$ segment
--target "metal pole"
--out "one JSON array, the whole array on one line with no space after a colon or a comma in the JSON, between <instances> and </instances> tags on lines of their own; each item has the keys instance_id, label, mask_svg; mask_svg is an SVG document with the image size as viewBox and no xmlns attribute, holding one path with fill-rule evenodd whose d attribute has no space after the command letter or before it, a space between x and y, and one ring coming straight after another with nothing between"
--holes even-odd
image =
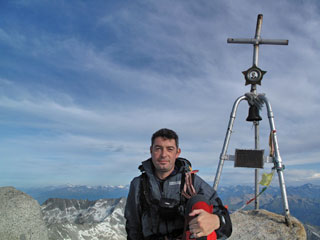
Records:
<instances>
[{"instance_id":1,"label":"metal pole","mask_svg":"<svg viewBox=\"0 0 320 240\"><path fill-rule=\"evenodd\" d=\"M261 99L265 102L267 109L269 121L270 128L273 134L273 140L275 152L274 161L274 166L276 169L278 174L279 182L280 187L282 196L284 212L284 214L288 223L290 224L289 215L290 214L287 195L286 190L283 172L284 167L282 163L282 160L280 154L277 137L276 132L275 124L274 121L274 117L270 102L268 100L265 96L261 96Z\"/></svg>"},{"instance_id":2,"label":"metal pole","mask_svg":"<svg viewBox=\"0 0 320 240\"><path fill-rule=\"evenodd\" d=\"M260 147L259 134L259 121L255 121L254 123L255 129L255 148L257 151ZM257 167L255 170L255 196L257 196L259 193L259 183L258 185L259 179L259 170ZM259 209L259 197L256 197L255 199L255 208L256 210Z\"/></svg>"},{"instance_id":3,"label":"metal pole","mask_svg":"<svg viewBox=\"0 0 320 240\"><path fill-rule=\"evenodd\" d=\"M259 14L257 20L256 31L255 36L255 40L256 40L254 44L253 59L253 64L257 66L258 66L259 49L259 43L261 39L261 30L263 15L261 14Z\"/></svg>"},{"instance_id":4,"label":"metal pole","mask_svg":"<svg viewBox=\"0 0 320 240\"><path fill-rule=\"evenodd\" d=\"M221 175L224 162L225 158L226 158L226 154L228 147L233 127L234 121L236 116L236 112L239 104L241 101L246 99L246 97L244 96L240 96L235 102L232 109L230 116L230 118L227 131L224 142L221 154L220 155L220 159L215 178L213 186L214 190L217 190Z\"/></svg>"},{"instance_id":5,"label":"metal pole","mask_svg":"<svg viewBox=\"0 0 320 240\"><path fill-rule=\"evenodd\" d=\"M253 45L253 65L258 66L259 50L259 43L261 39L261 31L263 15L259 14L257 18L257 23L256 27L255 38L256 42ZM259 122L255 120L254 124L255 130L255 148L257 151L260 147L259 134ZM255 168L255 196L259 195L259 183L258 185L259 179L259 169ZM256 197L255 200L255 210L259 209L259 197ZM251 91L255 94L257 94L256 84L252 84L251 87Z\"/></svg>"}]
</instances>

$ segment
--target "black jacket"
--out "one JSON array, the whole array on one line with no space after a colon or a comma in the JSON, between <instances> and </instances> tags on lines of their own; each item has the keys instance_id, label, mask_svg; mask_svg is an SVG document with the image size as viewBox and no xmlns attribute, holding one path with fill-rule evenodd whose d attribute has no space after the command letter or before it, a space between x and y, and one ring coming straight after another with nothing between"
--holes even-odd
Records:
<instances>
[{"instance_id":1,"label":"black jacket","mask_svg":"<svg viewBox=\"0 0 320 240\"><path fill-rule=\"evenodd\" d=\"M127 238L129 240L154 239L161 239L161 236L166 236L177 233L182 234L184 225L184 213L177 213L175 218L163 219L159 214L159 203L161 198L174 199L177 201L181 201L181 190L180 186L185 170L186 172L185 165L180 163L185 159L178 158L176 161L176 169L173 174L172 174L163 181L157 178L154 174L153 165L151 159L144 161L142 165L148 178L149 193L152 204L146 211L142 204L141 191L141 176L134 178L131 183L125 211ZM231 234L231 222L228 212L221 204L221 202L213 188L204 181L199 176L195 175L194 182L194 186L197 193L205 196L206 198L214 207L213 213L219 215L223 215L227 220L226 224L222 224L220 228L216 232L218 237L229 237Z\"/></svg>"}]
</instances>

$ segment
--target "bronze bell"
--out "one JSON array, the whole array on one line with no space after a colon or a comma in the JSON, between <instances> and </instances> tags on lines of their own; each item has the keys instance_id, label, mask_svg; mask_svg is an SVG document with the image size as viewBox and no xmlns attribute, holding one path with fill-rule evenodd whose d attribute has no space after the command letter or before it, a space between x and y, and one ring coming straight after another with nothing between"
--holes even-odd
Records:
<instances>
[{"instance_id":1,"label":"bronze bell","mask_svg":"<svg viewBox=\"0 0 320 240\"><path fill-rule=\"evenodd\" d=\"M259 114L259 110L257 106L255 105L250 105L249 109L249 113L247 118L246 121L251 121L249 122L257 121L261 121L262 119Z\"/></svg>"}]
</instances>

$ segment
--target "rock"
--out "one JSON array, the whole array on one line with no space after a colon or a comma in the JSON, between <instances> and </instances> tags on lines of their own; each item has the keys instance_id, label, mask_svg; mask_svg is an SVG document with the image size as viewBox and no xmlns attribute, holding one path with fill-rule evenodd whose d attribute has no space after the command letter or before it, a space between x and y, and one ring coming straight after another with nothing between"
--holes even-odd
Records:
<instances>
[{"instance_id":1,"label":"rock","mask_svg":"<svg viewBox=\"0 0 320 240\"><path fill-rule=\"evenodd\" d=\"M238 240L245 239L256 240L260 239L277 240L287 239L294 240L306 240L307 238L306 232L302 223L301 223L294 217L290 216L291 224L291 228L286 225L284 215L279 215L265 210L259 209L261 210L241 211L231 214L231 218L233 225L233 231L232 235L229 239L233 240L237 239Z\"/></svg>"},{"instance_id":2,"label":"rock","mask_svg":"<svg viewBox=\"0 0 320 240\"><path fill-rule=\"evenodd\" d=\"M0 190L0 240L48 240L48 232L45 224L43 220L41 211L40 206L37 201L32 198L28 195L12 187L1 187Z\"/></svg>"}]
</instances>

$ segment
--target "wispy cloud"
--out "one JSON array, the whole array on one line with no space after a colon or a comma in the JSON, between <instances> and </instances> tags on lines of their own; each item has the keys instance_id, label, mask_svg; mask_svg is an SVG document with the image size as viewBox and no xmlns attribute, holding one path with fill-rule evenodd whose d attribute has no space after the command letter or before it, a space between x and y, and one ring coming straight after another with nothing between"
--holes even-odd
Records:
<instances>
[{"instance_id":1,"label":"wispy cloud","mask_svg":"<svg viewBox=\"0 0 320 240\"><path fill-rule=\"evenodd\" d=\"M309 177L309 179L314 180L316 180L320 179L320 173L313 173L312 176Z\"/></svg>"},{"instance_id":2,"label":"wispy cloud","mask_svg":"<svg viewBox=\"0 0 320 240\"><path fill-rule=\"evenodd\" d=\"M249 87L244 85L243 71L252 65L252 46L226 44L227 37L249 38L254 36L257 14L263 13L262 38L289 39L289 46L261 46L259 66L268 71L257 91L266 93L273 107L281 152L289 181L294 181L293 175L300 174L299 181L309 181L307 176L317 176L318 170L310 171L307 166L314 166L318 162L320 135L318 124L319 112L318 66L320 62L318 45L320 16L318 2L271 1L266 2L250 1L238 3L231 1L201 1L197 2L191 1L174 1L107 3L103 1L95 3L61 2L22 1L5 5L6 20L0 29L0 46L2 50L0 72L0 108L3 116L0 120L2 132L2 154L6 158L0 162L11 169L6 175L6 182L13 181L14 176L22 171L20 166L30 170L35 180L46 177L41 172L49 172L57 177L44 179L44 183L97 183L104 181L103 172L108 170L110 184L127 184L134 175L139 174L135 167L149 155L148 150L151 133L162 127L173 128L179 133L184 156L193 160L203 177L212 181L218 162L232 106L237 97L249 91ZM248 110L247 102L242 102L239 108L228 152L233 155L235 148L253 148L254 143L252 123L245 122ZM227 163L222 182L230 184L234 182L249 182L250 170L239 171ZM261 134L261 148L268 150L269 129L265 106L262 111ZM26 175L24 181L18 180L14 183L31 182L31 175ZM33 8L38 9L37 14L30 14ZM25 16L21 22L20 14Z\"/></svg>"}]
</instances>

